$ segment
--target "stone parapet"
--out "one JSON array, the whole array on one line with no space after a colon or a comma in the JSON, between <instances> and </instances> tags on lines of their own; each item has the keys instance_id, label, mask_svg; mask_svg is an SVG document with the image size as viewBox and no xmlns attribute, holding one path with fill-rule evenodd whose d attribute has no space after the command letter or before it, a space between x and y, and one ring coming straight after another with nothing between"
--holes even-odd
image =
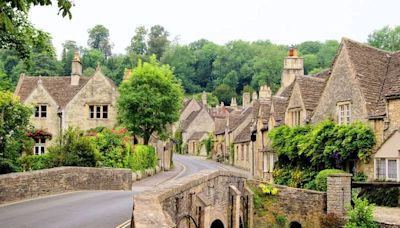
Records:
<instances>
[{"instance_id":1,"label":"stone parapet","mask_svg":"<svg viewBox=\"0 0 400 228\"><path fill-rule=\"evenodd\" d=\"M60 168L55 168L19 173L13 173L2 175L0 175L0 204L53 194L57 194L71 191L94 190L131 190L132 186L132 173L130 169L99 168L79 167L58 167Z\"/></svg>"}]
</instances>

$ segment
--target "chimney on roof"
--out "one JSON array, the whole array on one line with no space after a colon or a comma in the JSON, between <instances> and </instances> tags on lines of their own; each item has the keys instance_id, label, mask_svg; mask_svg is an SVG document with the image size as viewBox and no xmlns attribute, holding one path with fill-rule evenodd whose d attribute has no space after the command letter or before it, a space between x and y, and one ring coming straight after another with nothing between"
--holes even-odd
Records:
<instances>
[{"instance_id":1,"label":"chimney on roof","mask_svg":"<svg viewBox=\"0 0 400 228\"><path fill-rule=\"evenodd\" d=\"M280 95L284 89L290 85L294 80L297 75L303 76L304 75L304 71L303 58L298 57L298 51L295 47L291 47L288 52L288 56L284 58L284 65L281 78L281 86L276 95Z\"/></svg>"},{"instance_id":2,"label":"chimney on roof","mask_svg":"<svg viewBox=\"0 0 400 228\"><path fill-rule=\"evenodd\" d=\"M256 91L255 90L252 94L252 99L253 103L254 101L258 100L258 95Z\"/></svg>"},{"instance_id":3,"label":"chimney on roof","mask_svg":"<svg viewBox=\"0 0 400 228\"><path fill-rule=\"evenodd\" d=\"M80 59L79 52L76 51L74 54L74 57L72 61L71 68L71 85L79 85L79 81L80 77L82 74L82 65Z\"/></svg>"},{"instance_id":4,"label":"chimney on roof","mask_svg":"<svg viewBox=\"0 0 400 228\"><path fill-rule=\"evenodd\" d=\"M242 104L243 108L244 108L250 105L250 94L249 92L245 92L243 93Z\"/></svg>"},{"instance_id":5,"label":"chimney on roof","mask_svg":"<svg viewBox=\"0 0 400 228\"><path fill-rule=\"evenodd\" d=\"M237 101L235 97L233 97L231 98L231 102L230 106L236 109L237 107Z\"/></svg>"},{"instance_id":6,"label":"chimney on roof","mask_svg":"<svg viewBox=\"0 0 400 228\"><path fill-rule=\"evenodd\" d=\"M270 89L267 85L263 85L265 86L261 86L259 92L259 97L260 101L266 101L271 99L272 93Z\"/></svg>"},{"instance_id":7,"label":"chimney on roof","mask_svg":"<svg viewBox=\"0 0 400 228\"><path fill-rule=\"evenodd\" d=\"M207 94L204 90L201 96L203 106L207 106Z\"/></svg>"}]
</instances>

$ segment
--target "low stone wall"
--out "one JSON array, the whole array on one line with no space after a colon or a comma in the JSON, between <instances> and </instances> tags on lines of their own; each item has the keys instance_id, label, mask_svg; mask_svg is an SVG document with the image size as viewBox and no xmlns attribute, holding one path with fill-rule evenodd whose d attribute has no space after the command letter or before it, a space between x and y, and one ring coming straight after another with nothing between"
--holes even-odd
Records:
<instances>
[{"instance_id":1,"label":"low stone wall","mask_svg":"<svg viewBox=\"0 0 400 228\"><path fill-rule=\"evenodd\" d=\"M255 206L254 227L271 227L272 224L277 224L279 227L280 221L286 220L287 225L292 222L298 222L304 227L311 227L316 228L321 227L321 219L325 218L327 205L326 206L327 197L326 193L321 192L278 185L273 185L279 189L278 194L274 196L270 195L266 195L262 197L258 203L256 198L255 201ZM252 188L253 192L260 194L259 190L256 190L261 182L252 180L247 182Z\"/></svg>"},{"instance_id":2,"label":"low stone wall","mask_svg":"<svg viewBox=\"0 0 400 228\"><path fill-rule=\"evenodd\" d=\"M245 185L246 179L245 175L226 171L220 171L206 170L193 175L178 179L172 182L161 185L152 190L134 197L133 224L133 228L139 228L166 227L170 228L175 227L188 227L188 221L192 221L189 216L201 227L209 227L213 221L219 220L223 223L225 227L229 227L229 219L233 217L229 215L229 206L231 193L230 189L235 189L239 198L241 196L250 198L249 205L252 209L252 198L251 191L248 191ZM237 207L237 217L241 211ZM239 216L236 220L239 221Z\"/></svg>"},{"instance_id":3,"label":"low stone wall","mask_svg":"<svg viewBox=\"0 0 400 228\"><path fill-rule=\"evenodd\" d=\"M15 201L42 196L67 192L69 191L92 190L131 190L132 186L132 173L130 169L99 168L77 167L61 167L57 168L48 169L19 173L13 173L2 175L0 175L0 204Z\"/></svg>"}]
</instances>

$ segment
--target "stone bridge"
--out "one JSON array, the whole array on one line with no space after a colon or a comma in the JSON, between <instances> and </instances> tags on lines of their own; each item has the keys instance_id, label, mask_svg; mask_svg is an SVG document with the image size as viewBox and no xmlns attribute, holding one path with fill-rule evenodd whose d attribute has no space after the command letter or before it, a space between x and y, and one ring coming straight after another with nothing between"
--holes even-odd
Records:
<instances>
[{"instance_id":1,"label":"stone bridge","mask_svg":"<svg viewBox=\"0 0 400 228\"><path fill-rule=\"evenodd\" d=\"M159 186L154 189L143 194L139 195L134 198L134 206L131 227L138 228L168 228L172 227L183 228L206 228L210 227L214 228L237 227L253 227L253 194L246 184L246 176L243 174L225 171L218 171L206 170L190 176Z\"/></svg>"}]
</instances>

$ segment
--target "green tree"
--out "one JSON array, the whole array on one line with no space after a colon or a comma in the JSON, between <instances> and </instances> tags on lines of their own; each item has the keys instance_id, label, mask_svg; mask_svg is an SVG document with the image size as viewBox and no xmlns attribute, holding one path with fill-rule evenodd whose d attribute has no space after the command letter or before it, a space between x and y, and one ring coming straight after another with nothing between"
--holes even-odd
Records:
<instances>
[{"instance_id":1,"label":"green tree","mask_svg":"<svg viewBox=\"0 0 400 228\"><path fill-rule=\"evenodd\" d=\"M29 125L29 118L32 113L32 109L20 103L19 99L10 92L4 92L0 91L0 174L16 171L19 169L17 163L17 159L21 154L24 149L25 144L23 143L28 139L25 135L27 129Z\"/></svg>"},{"instance_id":2,"label":"green tree","mask_svg":"<svg viewBox=\"0 0 400 228\"><path fill-rule=\"evenodd\" d=\"M236 94L232 88L228 85L224 84L219 84L215 89L212 94L217 97L219 101L224 102L225 105L230 105L231 98L235 96L236 96Z\"/></svg>"},{"instance_id":3,"label":"green tree","mask_svg":"<svg viewBox=\"0 0 400 228\"><path fill-rule=\"evenodd\" d=\"M89 47L95 49L99 50L103 53L105 57L108 57L112 55L111 50L113 45L111 43L109 39L109 30L105 27L102 25L97 25L92 28L88 30L89 35L88 44Z\"/></svg>"},{"instance_id":4,"label":"green tree","mask_svg":"<svg viewBox=\"0 0 400 228\"><path fill-rule=\"evenodd\" d=\"M373 214L374 206L375 205L370 205L367 199L361 199L353 196L354 208L351 208L349 204L349 209L347 213L348 214L348 218L347 222L344 227L345 228L374 228L379 227L377 223L374 220Z\"/></svg>"},{"instance_id":5,"label":"green tree","mask_svg":"<svg viewBox=\"0 0 400 228\"><path fill-rule=\"evenodd\" d=\"M372 46L389 51L396 51L400 50L400 26L397 26L393 28L386 26L381 29L377 30L372 33L368 35L368 43Z\"/></svg>"},{"instance_id":6,"label":"green tree","mask_svg":"<svg viewBox=\"0 0 400 228\"><path fill-rule=\"evenodd\" d=\"M137 67L133 69L132 76L129 80L122 82L119 88L120 94L118 101L118 113L120 122L133 134L144 138L144 144L148 144L151 134L156 133L162 136L166 131L167 125L173 123L179 119L179 112L182 106L183 98L183 93L180 82L175 77L172 71L168 65L162 65L158 63L155 56L151 56L150 62L141 63L139 60Z\"/></svg>"},{"instance_id":7,"label":"green tree","mask_svg":"<svg viewBox=\"0 0 400 228\"><path fill-rule=\"evenodd\" d=\"M142 56L146 54L147 52L147 44L146 42L147 30L144 26L140 26L135 29L135 35L132 37L130 46L127 49L128 52L132 52Z\"/></svg>"},{"instance_id":8,"label":"green tree","mask_svg":"<svg viewBox=\"0 0 400 228\"><path fill-rule=\"evenodd\" d=\"M7 75L5 73L3 65L2 65L0 61L0 91L7 91L7 90L11 91L15 88L14 87L11 81Z\"/></svg>"},{"instance_id":9,"label":"green tree","mask_svg":"<svg viewBox=\"0 0 400 228\"><path fill-rule=\"evenodd\" d=\"M82 58L81 62L82 60L83 69L90 68L88 67L95 69L99 64L104 65L105 65L106 59L106 57L102 51L97 49L85 49L83 52Z\"/></svg>"},{"instance_id":10,"label":"green tree","mask_svg":"<svg viewBox=\"0 0 400 228\"><path fill-rule=\"evenodd\" d=\"M149 56L155 54L157 57L157 59L160 59L163 54L168 46L170 42L168 39L169 33L170 32L166 31L164 27L160 25L155 25L150 28L150 31L148 37L147 49L147 53Z\"/></svg>"},{"instance_id":11,"label":"green tree","mask_svg":"<svg viewBox=\"0 0 400 228\"><path fill-rule=\"evenodd\" d=\"M78 51L78 47L76 42L71 40L66 40L62 45L63 48L61 58L62 71L62 75L71 75L71 65L74 55L75 52Z\"/></svg>"},{"instance_id":12,"label":"green tree","mask_svg":"<svg viewBox=\"0 0 400 228\"><path fill-rule=\"evenodd\" d=\"M7 49L11 49L16 50L19 56L25 59L29 59L32 50L34 46L44 49L48 49L48 44L46 41L49 36L48 34L35 28L28 20L28 13L31 6L47 6L52 4L51 0L5 0L0 2L0 47ZM67 16L72 17L70 10L73 4L68 0L57 0L59 11L63 17Z\"/></svg>"}]
</instances>

